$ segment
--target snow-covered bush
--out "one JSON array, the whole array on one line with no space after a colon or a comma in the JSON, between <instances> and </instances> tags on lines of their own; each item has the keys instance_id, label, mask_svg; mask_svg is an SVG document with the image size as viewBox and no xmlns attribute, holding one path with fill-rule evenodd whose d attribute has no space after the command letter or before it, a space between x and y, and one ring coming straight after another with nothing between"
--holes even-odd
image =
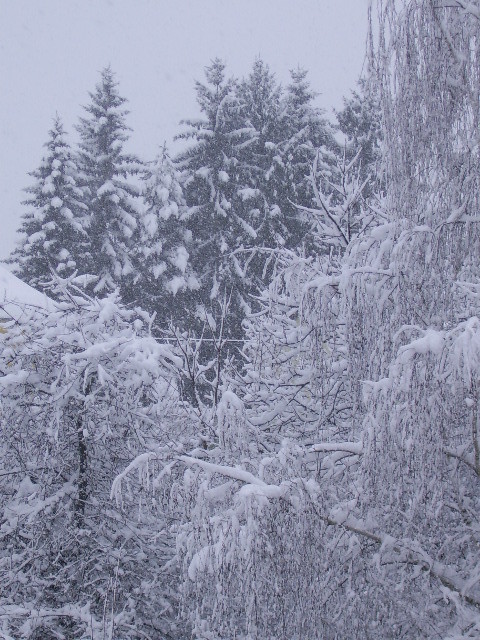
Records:
<instances>
[{"instance_id":1,"label":"snow-covered bush","mask_svg":"<svg viewBox=\"0 0 480 640\"><path fill-rule=\"evenodd\" d=\"M132 478L122 506L110 502L111 481L137 453L170 439L172 431L180 434L182 413L175 383L174 366L178 364L170 349L159 344L149 333L150 319L142 311L125 310L114 293L103 300L91 300L64 281L54 311L35 310L22 323L11 323L0 337L1 397L0 496L0 636L6 638L130 638L175 636L175 613L174 564L170 564L173 546L168 519L160 499L143 494L139 483Z\"/></svg>"}]
</instances>

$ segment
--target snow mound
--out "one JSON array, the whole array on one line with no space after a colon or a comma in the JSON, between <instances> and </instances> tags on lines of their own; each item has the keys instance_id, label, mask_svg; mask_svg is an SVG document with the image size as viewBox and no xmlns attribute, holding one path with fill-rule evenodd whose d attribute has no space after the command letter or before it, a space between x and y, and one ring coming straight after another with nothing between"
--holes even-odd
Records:
<instances>
[{"instance_id":1,"label":"snow mound","mask_svg":"<svg viewBox=\"0 0 480 640\"><path fill-rule=\"evenodd\" d=\"M26 319L31 316L31 312L36 310L47 311L52 311L55 307L55 303L44 294L28 285L11 273L4 267L0 265L0 321L4 323L13 320L18 321Z\"/></svg>"}]
</instances>

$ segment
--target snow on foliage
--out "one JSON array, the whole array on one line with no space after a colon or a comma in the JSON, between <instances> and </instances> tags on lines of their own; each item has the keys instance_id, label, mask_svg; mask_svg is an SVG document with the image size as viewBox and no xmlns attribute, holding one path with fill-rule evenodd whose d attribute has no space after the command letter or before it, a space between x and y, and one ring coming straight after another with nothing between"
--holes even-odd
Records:
<instances>
[{"instance_id":1,"label":"snow on foliage","mask_svg":"<svg viewBox=\"0 0 480 640\"><path fill-rule=\"evenodd\" d=\"M45 145L47 152L39 168L30 174L36 182L26 190L31 196L23 203L29 207L22 219L21 236L17 247L8 261L15 264L15 274L36 288L43 287L51 280L52 272L56 272L64 278L80 267L79 263L86 238L85 229L86 207L83 201L83 193L79 186L78 170L74 156L66 140L64 129L60 118L57 116L49 133L49 140Z\"/></svg>"},{"instance_id":2,"label":"snow on foliage","mask_svg":"<svg viewBox=\"0 0 480 640\"><path fill-rule=\"evenodd\" d=\"M141 204L139 200L139 189L131 178L142 170L141 163L135 156L125 153L123 148L128 139L128 127L125 120L128 112L124 108L125 99L119 94L113 71L106 67L101 73L101 78L94 91L90 94L91 102L85 108L85 114L76 128L81 136L77 162L79 169L79 180L88 214L87 223L90 242L83 250L81 272L98 275L94 288L95 293L106 293L120 287L125 300L132 300L132 284L134 268L132 256L138 233Z\"/></svg>"},{"instance_id":3,"label":"snow on foliage","mask_svg":"<svg viewBox=\"0 0 480 640\"><path fill-rule=\"evenodd\" d=\"M123 305L117 291L97 301L83 294L76 276L56 280L56 305L39 308L24 324L16 315L1 338L0 549L0 631L6 638L164 638L208 640L475 639L480 635L479 525L480 491L480 269L478 121L479 3L378 0L370 25L369 76L336 117L347 141L341 150L313 102L304 70L296 70L285 93L260 59L244 81L226 80L222 61L214 60L196 89L203 119L188 122L184 136L193 144L173 163L164 148L144 174L144 208L114 210L124 226L122 277L128 275L139 291L119 294L154 314ZM123 197L112 177L98 182L95 198ZM91 106L87 132L94 138L109 122ZM117 95L106 71L94 103ZM118 243L105 248L109 268L118 261ZM42 190L51 207L55 195L48 180ZM19 283L17 305L33 294ZM112 149L121 149L123 113ZM47 223L33 238L40 243L51 229ZM301 243L294 233L309 231Z\"/></svg>"},{"instance_id":4,"label":"snow on foliage","mask_svg":"<svg viewBox=\"0 0 480 640\"><path fill-rule=\"evenodd\" d=\"M163 146L154 162L148 165L144 174L144 185L143 192L145 208L140 221L140 240L136 251L138 267L136 288L141 292L141 298L137 302L143 307L157 314L157 322L165 328L172 319L178 321L178 316L175 312L178 302L177 294L182 293L188 294L197 287L189 260L191 240L186 224L188 213L178 173L169 156L167 149Z\"/></svg>"},{"instance_id":5,"label":"snow on foliage","mask_svg":"<svg viewBox=\"0 0 480 640\"><path fill-rule=\"evenodd\" d=\"M173 634L176 596L168 584L173 574L172 555L165 543L170 534L161 535L161 511L158 502L147 499L141 507L129 497L118 510L109 502L110 484L132 454L167 439L176 418L179 400L171 374L179 363L169 347L157 343L148 332L152 320L142 311L126 311L115 294L101 300L91 300L66 281L60 282L56 308L40 310L25 323L22 318L1 337L1 382L2 386L0 468L1 499L0 504L0 612L4 637L28 638L41 637L103 637L106 628L110 637L137 637L148 620L154 620L154 634ZM161 536L163 545L152 547L149 541ZM135 491L135 483L129 482L129 491Z\"/></svg>"},{"instance_id":6,"label":"snow on foliage","mask_svg":"<svg viewBox=\"0 0 480 640\"><path fill-rule=\"evenodd\" d=\"M476 638L480 631L478 572L478 521L480 462L477 406L479 361L478 272L480 240L474 215L478 196L477 150L468 142L475 138L478 28L474 13L464 2L435 5L418 0L399 3L379 2L371 56L381 97L386 197L375 197L358 167L362 154L346 154L331 176L315 163L309 177L314 201L302 210L314 219L317 246L332 248L310 259L285 250L276 254L275 273L269 292L260 299L261 311L248 319L243 370L227 378L204 446L182 453L156 455L160 464L185 468L183 482L175 486L185 510L176 545L183 576L183 606L197 638L435 638Z\"/></svg>"}]
</instances>

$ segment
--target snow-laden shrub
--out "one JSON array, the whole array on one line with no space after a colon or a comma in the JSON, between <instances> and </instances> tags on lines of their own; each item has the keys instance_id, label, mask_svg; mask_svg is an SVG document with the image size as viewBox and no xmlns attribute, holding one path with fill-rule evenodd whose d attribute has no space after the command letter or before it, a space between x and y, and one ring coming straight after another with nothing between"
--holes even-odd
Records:
<instances>
[{"instance_id":1,"label":"snow-laden shrub","mask_svg":"<svg viewBox=\"0 0 480 640\"><path fill-rule=\"evenodd\" d=\"M149 333L149 318L144 313L125 309L114 294L102 300L91 300L69 286L64 290L54 310L32 312L27 322L12 323L0 337L1 398L0 497L0 636L7 638L118 638L160 637L175 632L175 590L171 581L175 565L164 566L172 557L168 522L160 501L142 493L138 482L131 478L122 506L110 502L110 489L113 479L137 453L168 439L179 417L178 398L173 370L175 359L169 348L159 344Z\"/></svg>"}]
</instances>

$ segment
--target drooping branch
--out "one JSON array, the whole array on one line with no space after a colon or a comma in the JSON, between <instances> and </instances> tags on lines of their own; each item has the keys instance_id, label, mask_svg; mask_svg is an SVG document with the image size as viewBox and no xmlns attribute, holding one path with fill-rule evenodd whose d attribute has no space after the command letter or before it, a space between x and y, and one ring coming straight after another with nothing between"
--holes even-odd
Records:
<instances>
[{"instance_id":1,"label":"drooping branch","mask_svg":"<svg viewBox=\"0 0 480 640\"><path fill-rule=\"evenodd\" d=\"M381 531L371 531L363 521L355 517L349 509L339 509L333 514L327 514L317 510L315 498L310 491L312 486L300 481L318 517L327 525L340 528L374 542L384 550L389 549L397 555L392 561L419 567L437 579L445 587L454 592L468 604L480 610L480 599L466 593L469 586L469 580L462 577L457 571L446 565L435 560L414 541L397 538ZM211 463L191 455L179 455L175 460L188 466L197 466L211 474L217 474L243 483L238 495L246 496L260 495L268 499L282 499L288 502L294 509L298 509L298 499L292 491L300 485L294 481L285 482L280 485L269 484L253 474L241 468ZM121 490L121 481L129 472L156 457L156 453L152 452L138 457L114 482L112 488L112 497L119 494ZM326 442L312 446L312 449L319 451L335 450L346 451L355 455L362 454L361 443L332 443L330 447Z\"/></svg>"}]
</instances>

